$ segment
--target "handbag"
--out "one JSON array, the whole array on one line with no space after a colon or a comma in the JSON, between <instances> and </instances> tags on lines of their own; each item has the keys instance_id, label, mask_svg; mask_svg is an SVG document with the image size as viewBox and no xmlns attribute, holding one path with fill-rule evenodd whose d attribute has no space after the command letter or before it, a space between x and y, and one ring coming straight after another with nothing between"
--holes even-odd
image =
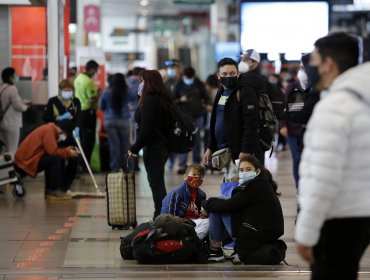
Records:
<instances>
[{"instance_id":1,"label":"handbag","mask_svg":"<svg viewBox=\"0 0 370 280\"><path fill-rule=\"evenodd\" d=\"M231 154L228 148L224 148L213 153L212 156L212 167L220 170L225 167L230 163L231 159Z\"/></svg>"}]
</instances>

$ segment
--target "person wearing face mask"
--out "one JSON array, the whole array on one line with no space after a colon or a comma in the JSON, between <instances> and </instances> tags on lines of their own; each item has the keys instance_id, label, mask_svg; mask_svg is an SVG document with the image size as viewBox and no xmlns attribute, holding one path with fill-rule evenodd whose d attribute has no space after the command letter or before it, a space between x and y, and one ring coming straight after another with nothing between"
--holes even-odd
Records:
<instances>
[{"instance_id":1,"label":"person wearing face mask","mask_svg":"<svg viewBox=\"0 0 370 280\"><path fill-rule=\"evenodd\" d=\"M73 90L73 86L68 79L63 79L59 84L59 95L49 98L48 102L44 110L43 117L44 122L53 122L67 120L71 121L75 125L74 132L77 137L79 136L80 118L81 106L80 102L74 95ZM79 157L75 157L77 158L72 158L66 161L64 165L65 171L66 176L63 176L64 183L63 184L63 190L68 191L72 183L76 176L79 161ZM68 135L68 137L62 141L58 141L58 146L61 147L76 146L76 143L72 135Z\"/></svg>"},{"instance_id":2,"label":"person wearing face mask","mask_svg":"<svg viewBox=\"0 0 370 280\"><path fill-rule=\"evenodd\" d=\"M0 122L0 138L5 145L5 152L9 153L13 157L15 153L18 146L20 134L20 129L22 126L22 112L26 111L31 105L30 101L29 103L24 103L21 98L15 85L17 78L14 67L8 67L3 70L1 74L2 82L3 82L0 86L0 106L2 106L3 114L3 118Z\"/></svg>"},{"instance_id":3,"label":"person wearing face mask","mask_svg":"<svg viewBox=\"0 0 370 280\"><path fill-rule=\"evenodd\" d=\"M63 147L58 146L58 141L65 141L71 134L74 128L74 123L68 120L64 120L62 121L50 122L39 127L32 131L21 143L15 154L14 163L15 170L22 175L27 175L35 178L39 172L45 171L44 175L45 179L45 199L52 200L60 200L71 199L70 195L66 194L64 187L64 177L67 175L63 167L63 163L65 160L78 157L80 154L73 146Z\"/></svg>"},{"instance_id":4,"label":"person wearing face mask","mask_svg":"<svg viewBox=\"0 0 370 280\"><path fill-rule=\"evenodd\" d=\"M168 90L172 93L174 98L174 92L175 86L181 77L182 75L182 66L179 60L177 59L170 59L165 61L164 65L166 70L166 77L164 80L164 84ZM177 155L173 153L170 153L167 165L170 170L172 170L175 164L176 159Z\"/></svg>"},{"instance_id":5,"label":"person wearing face mask","mask_svg":"<svg viewBox=\"0 0 370 280\"><path fill-rule=\"evenodd\" d=\"M206 92L204 83L197 78L194 68L190 67L184 67L182 79L177 82L174 89L174 94L176 101L179 105L188 115L192 117L198 128L194 141L194 148L192 152L192 157L193 163L200 163L202 159L201 156L201 139L200 135L205 126L205 120L207 112L207 105L210 105L210 99ZM186 170L188 158L188 154L181 154L179 157L179 167L178 174L184 174Z\"/></svg>"},{"instance_id":6,"label":"person wearing face mask","mask_svg":"<svg viewBox=\"0 0 370 280\"><path fill-rule=\"evenodd\" d=\"M310 57L310 65L318 70L320 77L315 89L321 90L321 96L308 123L304 138L304 146L299 171L300 178L298 200L301 208L298 217L295 230L295 239L300 256L310 265L312 271L311 279L315 280L324 279L339 279L354 280L359 278L358 272L363 255L369 245L370 237L370 206L369 202L370 192L369 184L370 178L370 143L369 138L370 116L370 62L365 62L358 65L360 53L358 37L342 32L330 34L317 40L314 44L314 49Z\"/></svg>"},{"instance_id":7,"label":"person wearing face mask","mask_svg":"<svg viewBox=\"0 0 370 280\"><path fill-rule=\"evenodd\" d=\"M199 238L202 239L208 234L209 220L207 219L208 215L204 212L201 211L201 204L206 198L206 193L199 188L203 182L203 180L205 173L205 168L198 164L192 164L187 169L184 175L184 182L166 195L162 202L161 214L171 214L178 217L193 220L196 224L195 230L197 233Z\"/></svg>"},{"instance_id":8,"label":"person wearing face mask","mask_svg":"<svg viewBox=\"0 0 370 280\"><path fill-rule=\"evenodd\" d=\"M280 134L286 137L292 157L293 161L293 174L295 182L296 189L298 190L298 186L299 176L298 171L301 153L300 144L299 143L302 131L302 124L296 121L303 108L305 99L307 95L310 90L310 86L308 78L306 71L309 61L310 54L306 54L302 56L299 70L297 74L298 81L294 82L291 87L287 88L286 99L286 103L285 118L279 122L280 128Z\"/></svg>"},{"instance_id":9,"label":"person wearing face mask","mask_svg":"<svg viewBox=\"0 0 370 280\"><path fill-rule=\"evenodd\" d=\"M166 78L164 79L164 83L167 89L173 93L175 84L176 84L181 77L182 71L182 69L180 61L176 59L168 59L170 60L166 60L164 65L166 70Z\"/></svg>"},{"instance_id":10,"label":"person wearing face mask","mask_svg":"<svg viewBox=\"0 0 370 280\"><path fill-rule=\"evenodd\" d=\"M93 80L94 76L98 73L99 65L95 60L89 60L85 66L85 72L79 73L74 82L75 96L79 99L81 103L80 122L80 139L82 148L86 156L87 162L91 162L90 161L91 156L95 142L96 128L96 111L98 107L98 90ZM87 169L83 160L81 160L79 166L80 164L80 171L86 173Z\"/></svg>"},{"instance_id":11,"label":"person wearing face mask","mask_svg":"<svg viewBox=\"0 0 370 280\"><path fill-rule=\"evenodd\" d=\"M265 87L267 80L260 74L260 55L255 49L247 49L240 56L241 60L238 66L239 72L240 99L241 101L243 110L243 127L242 148L239 157L240 158L248 154L251 154L258 158L263 165L264 161L264 153L260 146L258 131L259 131L258 98L258 94Z\"/></svg>"},{"instance_id":12,"label":"person wearing face mask","mask_svg":"<svg viewBox=\"0 0 370 280\"><path fill-rule=\"evenodd\" d=\"M209 253L209 261L214 262L221 262L225 260L224 254L222 248L223 234L225 230L231 235L235 242L234 248L235 252L234 262L240 261L246 264L277 264L284 259L286 247L284 251L284 241L277 241L284 233L284 220L282 210L277 191L277 184L273 179L271 174L253 155L248 155L240 159L239 168L239 185L233 190L230 198L222 197L212 197L202 203L203 208L209 213L210 226L209 231L210 244ZM280 251L282 259L274 259L272 251Z\"/></svg>"},{"instance_id":13,"label":"person wearing face mask","mask_svg":"<svg viewBox=\"0 0 370 280\"><path fill-rule=\"evenodd\" d=\"M237 181L238 178L234 176L236 168L235 161L239 158L248 153L254 153L259 149L253 150L253 146L247 144L251 133L250 128L253 131L254 124L251 128L244 126L250 123L250 118L254 116L254 110L250 113L248 107L250 100L246 97L241 98L239 103L237 96L239 88L238 80L239 74L238 69L238 65L232 58L223 58L218 62L217 69L218 67L217 75L221 85L219 88L214 101L210 122L210 138L207 149L203 157L203 162L206 166L211 164L212 154L218 150L228 148L231 155L231 160L228 166L224 167L224 176L223 181Z\"/></svg>"}]
</instances>

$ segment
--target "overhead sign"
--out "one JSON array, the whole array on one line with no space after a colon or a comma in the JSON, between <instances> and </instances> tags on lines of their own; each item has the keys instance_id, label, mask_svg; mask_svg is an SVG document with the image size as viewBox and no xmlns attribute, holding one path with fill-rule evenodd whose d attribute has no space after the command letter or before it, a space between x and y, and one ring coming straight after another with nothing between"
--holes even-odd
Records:
<instances>
[{"instance_id":1,"label":"overhead sign","mask_svg":"<svg viewBox=\"0 0 370 280\"><path fill-rule=\"evenodd\" d=\"M213 4L214 2L214 0L173 0L173 3L178 4Z\"/></svg>"},{"instance_id":2,"label":"overhead sign","mask_svg":"<svg viewBox=\"0 0 370 280\"><path fill-rule=\"evenodd\" d=\"M99 6L95 5L88 5L84 6L84 30L87 32L100 32L100 10Z\"/></svg>"}]
</instances>

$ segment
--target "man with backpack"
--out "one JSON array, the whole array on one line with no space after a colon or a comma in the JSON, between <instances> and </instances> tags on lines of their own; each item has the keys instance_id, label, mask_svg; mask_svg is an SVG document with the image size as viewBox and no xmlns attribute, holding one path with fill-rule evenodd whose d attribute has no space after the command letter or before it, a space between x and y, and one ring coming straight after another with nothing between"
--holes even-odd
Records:
<instances>
[{"instance_id":1,"label":"man with backpack","mask_svg":"<svg viewBox=\"0 0 370 280\"><path fill-rule=\"evenodd\" d=\"M238 66L240 74L239 80L240 92L240 99L245 98L249 100L250 104L248 104L246 112L242 112L247 114L247 121L244 125L245 129L244 134L244 141L248 146L250 151L254 152L254 156L264 165L264 152L261 147L260 144L258 132L259 128L258 101L258 95L263 91L267 84L266 79L260 74L260 54L253 49L248 49L242 53L240 62Z\"/></svg>"},{"instance_id":2,"label":"man with backpack","mask_svg":"<svg viewBox=\"0 0 370 280\"><path fill-rule=\"evenodd\" d=\"M238 180L238 174L234 161L248 154L252 154L260 159L263 155L259 144L258 129L258 99L256 94L249 94L246 87L238 92L238 65L232 58L222 58L217 65L218 70L217 75L222 85L217 92L213 106L210 123L210 140L206 151L203 158L204 164L209 165L212 160L212 153L222 149L228 148L231 155L231 161L225 168L224 181Z\"/></svg>"}]
</instances>

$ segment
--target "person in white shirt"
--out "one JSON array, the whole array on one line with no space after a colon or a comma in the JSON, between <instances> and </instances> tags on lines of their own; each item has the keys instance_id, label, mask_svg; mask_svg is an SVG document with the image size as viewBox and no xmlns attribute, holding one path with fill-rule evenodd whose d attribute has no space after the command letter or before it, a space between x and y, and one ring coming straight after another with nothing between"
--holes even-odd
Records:
<instances>
[{"instance_id":1,"label":"person in white shirt","mask_svg":"<svg viewBox=\"0 0 370 280\"><path fill-rule=\"evenodd\" d=\"M298 218L295 233L295 239L298 244L298 252L311 265L312 273L311 279L357 279L360 260L370 241L370 205L369 201L370 193L370 125L370 63L365 63L357 67L359 54L358 42L356 38L344 33L333 33L317 40L310 58L310 65L317 67L320 79L316 87L321 91L321 99L314 109L313 114L308 124L304 139L304 148L300 165L299 202L301 209Z\"/></svg>"}]
</instances>

